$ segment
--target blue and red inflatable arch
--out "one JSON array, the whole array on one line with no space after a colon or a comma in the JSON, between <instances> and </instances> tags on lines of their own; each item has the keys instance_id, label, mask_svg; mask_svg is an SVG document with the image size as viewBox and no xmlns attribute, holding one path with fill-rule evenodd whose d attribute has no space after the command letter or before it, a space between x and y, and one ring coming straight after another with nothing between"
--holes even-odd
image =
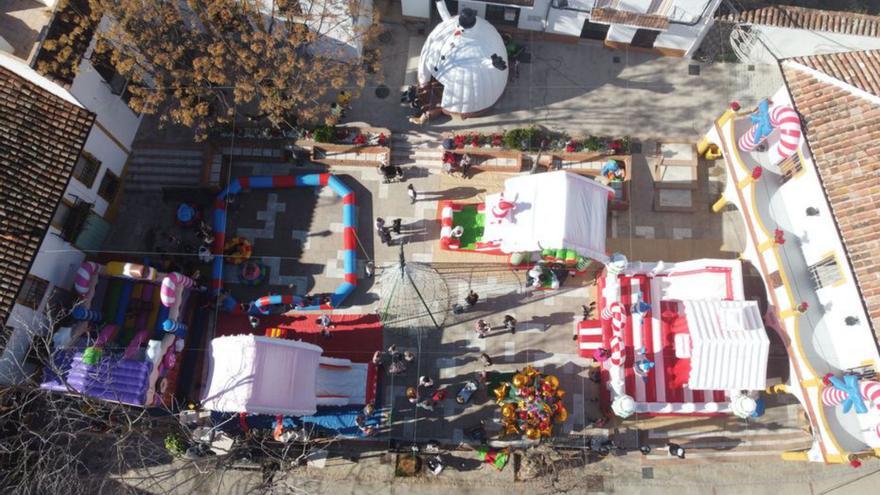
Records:
<instances>
[{"instance_id":1,"label":"blue and red inflatable arch","mask_svg":"<svg viewBox=\"0 0 880 495\"><path fill-rule=\"evenodd\" d=\"M327 310L339 307L354 290L357 285L356 260L356 199L353 191L334 175L322 173L314 174L275 176L253 176L236 178L215 198L213 224L215 237L212 251L214 255L212 275L212 288L215 294L219 293L223 285L222 277L224 258L227 196L238 194L245 190L328 186L343 200L343 247L344 280L327 301L322 301L306 306L300 296L292 295L273 295L261 297L252 303L252 308L262 313L268 313L268 308L273 305L290 304L300 310Z\"/></svg>"}]
</instances>

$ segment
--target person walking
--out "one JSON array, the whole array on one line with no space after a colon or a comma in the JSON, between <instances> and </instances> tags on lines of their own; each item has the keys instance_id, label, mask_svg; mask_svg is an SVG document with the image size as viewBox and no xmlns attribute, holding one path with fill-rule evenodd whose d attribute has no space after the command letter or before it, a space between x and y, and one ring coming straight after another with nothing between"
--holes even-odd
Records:
<instances>
[{"instance_id":1,"label":"person walking","mask_svg":"<svg viewBox=\"0 0 880 495\"><path fill-rule=\"evenodd\" d=\"M249 317L249 322L252 328L252 329L257 330L259 326L260 321L258 317L252 315L250 316Z\"/></svg>"},{"instance_id":2,"label":"person walking","mask_svg":"<svg viewBox=\"0 0 880 495\"><path fill-rule=\"evenodd\" d=\"M331 319L329 315L325 313L318 317L316 321L321 327L321 333L323 337L327 338L331 338L330 328L334 328L336 326L332 324Z\"/></svg>"},{"instance_id":3,"label":"person walking","mask_svg":"<svg viewBox=\"0 0 880 495\"><path fill-rule=\"evenodd\" d=\"M416 190L412 184L408 184L407 189L407 193L411 201L411 205L416 203L418 194Z\"/></svg>"},{"instance_id":4,"label":"person walking","mask_svg":"<svg viewBox=\"0 0 880 495\"><path fill-rule=\"evenodd\" d=\"M432 380L426 376L421 376L419 380L419 386L425 388L430 388L434 386L434 384L433 380Z\"/></svg>"},{"instance_id":5,"label":"person walking","mask_svg":"<svg viewBox=\"0 0 880 495\"><path fill-rule=\"evenodd\" d=\"M475 325L475 328L478 338L483 338L487 335L490 330L490 327L486 321L482 319L478 319Z\"/></svg>"},{"instance_id":6,"label":"person walking","mask_svg":"<svg viewBox=\"0 0 880 495\"><path fill-rule=\"evenodd\" d=\"M511 333L511 334L515 334L517 321L513 316L509 314L505 314L503 321L504 326L505 330Z\"/></svg>"},{"instance_id":7,"label":"person walking","mask_svg":"<svg viewBox=\"0 0 880 495\"><path fill-rule=\"evenodd\" d=\"M680 459L685 459L685 449L681 445L674 443L667 443L667 447L669 455L678 457Z\"/></svg>"},{"instance_id":8,"label":"person walking","mask_svg":"<svg viewBox=\"0 0 880 495\"><path fill-rule=\"evenodd\" d=\"M493 365L493 361L489 355L485 353L481 353L480 359L484 367L490 367Z\"/></svg>"},{"instance_id":9,"label":"person walking","mask_svg":"<svg viewBox=\"0 0 880 495\"><path fill-rule=\"evenodd\" d=\"M375 227L377 231L381 236L381 234L385 229L385 220L381 217L377 217L375 220Z\"/></svg>"},{"instance_id":10,"label":"person walking","mask_svg":"<svg viewBox=\"0 0 880 495\"><path fill-rule=\"evenodd\" d=\"M474 291L473 290L469 290L469 292L465 299L465 301L469 307L473 306L477 303L479 299L479 295Z\"/></svg>"},{"instance_id":11,"label":"person walking","mask_svg":"<svg viewBox=\"0 0 880 495\"><path fill-rule=\"evenodd\" d=\"M442 402L446 398L447 394L446 388L445 387L441 387L436 390L432 397L432 400L436 403Z\"/></svg>"},{"instance_id":12,"label":"person walking","mask_svg":"<svg viewBox=\"0 0 880 495\"><path fill-rule=\"evenodd\" d=\"M365 263L364 267L364 271L367 278L371 278L374 276L375 272L375 266L374 262L371 260Z\"/></svg>"},{"instance_id":13,"label":"person walking","mask_svg":"<svg viewBox=\"0 0 880 495\"><path fill-rule=\"evenodd\" d=\"M394 234L399 235L401 234L402 224L402 219L398 218L397 218L392 221L392 225L391 230Z\"/></svg>"},{"instance_id":14,"label":"person walking","mask_svg":"<svg viewBox=\"0 0 880 495\"><path fill-rule=\"evenodd\" d=\"M434 404L432 400L430 399L425 399L416 403L416 406L430 412L434 412Z\"/></svg>"},{"instance_id":15,"label":"person walking","mask_svg":"<svg viewBox=\"0 0 880 495\"><path fill-rule=\"evenodd\" d=\"M384 360L383 358L383 354L381 350L377 350L373 355L372 359L372 363L376 366L382 366Z\"/></svg>"},{"instance_id":16,"label":"person walking","mask_svg":"<svg viewBox=\"0 0 880 495\"><path fill-rule=\"evenodd\" d=\"M415 359L415 355L413 352L409 351L404 351L403 356L403 360L407 363L412 363Z\"/></svg>"}]
</instances>

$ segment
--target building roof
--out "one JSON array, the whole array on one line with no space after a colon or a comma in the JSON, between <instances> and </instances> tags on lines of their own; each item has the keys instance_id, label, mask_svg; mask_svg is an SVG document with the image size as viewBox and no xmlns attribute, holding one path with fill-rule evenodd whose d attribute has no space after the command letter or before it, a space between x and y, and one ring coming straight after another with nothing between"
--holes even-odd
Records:
<instances>
[{"instance_id":1,"label":"building roof","mask_svg":"<svg viewBox=\"0 0 880 495\"><path fill-rule=\"evenodd\" d=\"M591 11L590 18L591 22L611 24L618 24L656 30L666 30L669 25L669 21L668 17L662 15L641 13L621 10L610 8L596 8Z\"/></svg>"},{"instance_id":2,"label":"building roof","mask_svg":"<svg viewBox=\"0 0 880 495\"><path fill-rule=\"evenodd\" d=\"M16 296L28 272L63 194L95 118L93 114L75 102L72 97L65 98L58 93L63 90L11 57L0 54L0 133L3 137L0 141L0 245L0 323L5 322L15 302Z\"/></svg>"},{"instance_id":3,"label":"building roof","mask_svg":"<svg viewBox=\"0 0 880 495\"><path fill-rule=\"evenodd\" d=\"M759 8L721 16L721 20L759 25L798 29L805 29L824 32L876 37L880 37L880 16L804 8L791 6L778 5Z\"/></svg>"},{"instance_id":4,"label":"building roof","mask_svg":"<svg viewBox=\"0 0 880 495\"><path fill-rule=\"evenodd\" d=\"M876 213L880 205L880 125L880 78L878 69L879 51L820 55L790 59L782 63L782 72L792 100L804 123L805 134L853 269L875 333L880 329L880 236L876 228Z\"/></svg>"}]
</instances>

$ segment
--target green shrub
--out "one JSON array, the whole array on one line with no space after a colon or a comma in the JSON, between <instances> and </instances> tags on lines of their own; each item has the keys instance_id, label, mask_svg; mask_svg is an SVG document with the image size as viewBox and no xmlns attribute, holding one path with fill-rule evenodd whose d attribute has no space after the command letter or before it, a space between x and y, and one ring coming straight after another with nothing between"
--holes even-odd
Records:
<instances>
[{"instance_id":1,"label":"green shrub","mask_svg":"<svg viewBox=\"0 0 880 495\"><path fill-rule=\"evenodd\" d=\"M186 442L182 439L180 435L175 433L170 433L165 437L164 442L165 448L172 454L176 456L182 455L186 452L187 448Z\"/></svg>"},{"instance_id":2,"label":"green shrub","mask_svg":"<svg viewBox=\"0 0 880 495\"><path fill-rule=\"evenodd\" d=\"M591 151L597 151L601 150L603 146L601 138L593 135L590 135L584 139L583 144L584 149Z\"/></svg>"},{"instance_id":3,"label":"green shrub","mask_svg":"<svg viewBox=\"0 0 880 495\"><path fill-rule=\"evenodd\" d=\"M319 125L314 130L313 134L313 138L316 142L323 143L333 143L335 140L337 131L335 126Z\"/></svg>"},{"instance_id":4,"label":"green shrub","mask_svg":"<svg viewBox=\"0 0 880 495\"><path fill-rule=\"evenodd\" d=\"M541 132L535 127L519 128L508 131L504 134L503 140L505 148L513 150L538 150L542 137Z\"/></svg>"}]
</instances>

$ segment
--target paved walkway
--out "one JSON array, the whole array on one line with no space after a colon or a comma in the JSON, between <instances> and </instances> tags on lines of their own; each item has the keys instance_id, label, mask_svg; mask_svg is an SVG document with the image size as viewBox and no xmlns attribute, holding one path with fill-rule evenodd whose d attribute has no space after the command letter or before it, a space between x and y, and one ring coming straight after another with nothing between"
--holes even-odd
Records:
<instances>
[{"instance_id":1,"label":"paved walkway","mask_svg":"<svg viewBox=\"0 0 880 495\"><path fill-rule=\"evenodd\" d=\"M777 65L701 64L688 59L660 57L635 51L609 49L589 39L572 44L534 40L528 33L521 33L518 41L527 45L532 63L521 64L519 78L510 81L500 100L487 116L463 121L443 118L421 128L422 132L435 134L457 130L509 128L539 125L554 130L599 135L698 139L733 100L738 100L746 107L774 93L782 83ZM414 128L406 119L409 109L399 103L398 90L416 81L417 60L424 36L401 25L386 24L392 33L392 43L382 46L382 83L391 89L391 95L383 99L375 96L375 84L364 89L362 98L354 102L347 120L362 121L396 130L408 130ZM694 64L698 69L698 75L692 75Z\"/></svg>"}]
</instances>

